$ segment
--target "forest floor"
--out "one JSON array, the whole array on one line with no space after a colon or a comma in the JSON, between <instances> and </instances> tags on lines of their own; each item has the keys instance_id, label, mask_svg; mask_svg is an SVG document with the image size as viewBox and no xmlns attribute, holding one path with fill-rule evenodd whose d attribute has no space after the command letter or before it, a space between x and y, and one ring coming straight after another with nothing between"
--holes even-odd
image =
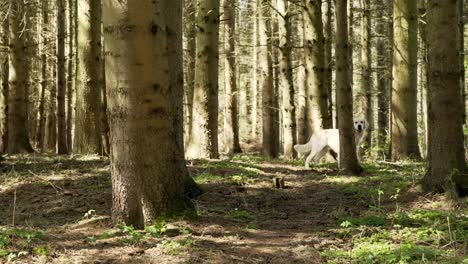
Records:
<instances>
[{"instance_id":1,"label":"forest floor","mask_svg":"<svg viewBox=\"0 0 468 264\"><path fill-rule=\"evenodd\" d=\"M339 175L334 164L319 165L310 170L304 169L301 161L289 162L270 160L251 155L240 155L225 161L188 161L190 172L206 192L194 201L199 216L195 219L160 222L141 231L125 225L113 226L110 220L111 196L111 183L108 159L86 156L30 156L10 156L0 166L0 262L35 263L468 263L468 199L453 202L442 195L425 194L419 191L416 184L425 171L423 163L364 163L366 174L359 177ZM274 188L272 179L284 177L286 187L282 189Z\"/></svg>"}]
</instances>

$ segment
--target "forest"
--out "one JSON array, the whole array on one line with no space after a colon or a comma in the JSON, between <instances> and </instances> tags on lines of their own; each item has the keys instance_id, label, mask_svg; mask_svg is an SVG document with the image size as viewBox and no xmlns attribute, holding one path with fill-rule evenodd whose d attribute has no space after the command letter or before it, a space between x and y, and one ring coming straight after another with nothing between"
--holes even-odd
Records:
<instances>
[{"instance_id":1,"label":"forest","mask_svg":"<svg viewBox=\"0 0 468 264\"><path fill-rule=\"evenodd\" d=\"M467 95L468 2L464 0L49 0L0 0L0 263L428 263L468 263L468 138Z\"/></svg>"}]
</instances>

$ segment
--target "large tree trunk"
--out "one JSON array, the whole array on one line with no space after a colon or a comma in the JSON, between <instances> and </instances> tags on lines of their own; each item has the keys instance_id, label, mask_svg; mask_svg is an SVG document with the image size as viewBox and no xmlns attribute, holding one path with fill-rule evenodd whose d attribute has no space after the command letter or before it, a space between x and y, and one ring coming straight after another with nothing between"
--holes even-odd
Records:
<instances>
[{"instance_id":1,"label":"large tree trunk","mask_svg":"<svg viewBox=\"0 0 468 264\"><path fill-rule=\"evenodd\" d=\"M353 102L352 91L349 79L349 53L347 17L347 0L334 0L335 6L336 28L336 43L335 47L336 53L336 99L338 126L340 137L340 150L339 159L340 169L353 174L358 174L362 172L362 168L358 162L356 154L353 121Z\"/></svg>"},{"instance_id":2,"label":"large tree trunk","mask_svg":"<svg viewBox=\"0 0 468 264\"><path fill-rule=\"evenodd\" d=\"M32 65L33 47L29 45L31 41L32 27L30 17L26 13L26 5L24 0L17 0L10 3L11 8L9 17L10 23L9 33L10 35L10 48L9 53L10 59L9 72L10 70L9 79L8 114L8 142L7 153L14 154L28 152L34 152L29 141L28 120L28 91L31 85L31 73Z\"/></svg>"},{"instance_id":3,"label":"large tree trunk","mask_svg":"<svg viewBox=\"0 0 468 264\"><path fill-rule=\"evenodd\" d=\"M66 9L65 0L57 0L57 70L57 154L68 154L67 137L67 132L66 111L66 76L65 53L66 22L65 13L66 15Z\"/></svg>"},{"instance_id":4,"label":"large tree trunk","mask_svg":"<svg viewBox=\"0 0 468 264\"><path fill-rule=\"evenodd\" d=\"M226 109L225 116L224 138L225 150L229 155L242 152L239 142L239 127L238 104L238 92L236 74L237 74L236 57L235 37L236 31L236 2L231 0L225 0L223 8L224 12L224 23L225 29L224 34L225 66L224 70L225 76Z\"/></svg>"},{"instance_id":5,"label":"large tree trunk","mask_svg":"<svg viewBox=\"0 0 468 264\"><path fill-rule=\"evenodd\" d=\"M195 80L193 110L192 129L187 148L186 156L188 159L201 158L219 158L218 141L218 113L219 109L218 94L219 89L218 84L218 61L219 56L218 52L219 40L219 0L198 0L196 22L198 28L197 32L196 43Z\"/></svg>"},{"instance_id":6,"label":"large tree trunk","mask_svg":"<svg viewBox=\"0 0 468 264\"><path fill-rule=\"evenodd\" d=\"M101 32L101 0L85 0L83 1L78 1L78 13L77 17L78 21L77 33L78 37L77 48L76 98L75 134L74 143L74 152L82 154L102 154L103 152L101 133L101 123L102 99L101 95L103 82L103 78Z\"/></svg>"},{"instance_id":7,"label":"large tree trunk","mask_svg":"<svg viewBox=\"0 0 468 264\"><path fill-rule=\"evenodd\" d=\"M430 145L429 168L427 173L422 182L426 190L440 192L457 190L460 195L468 195L468 181L463 144L463 105L461 99L460 66L460 32L458 27L460 12L456 1L435 0L428 2L427 23L428 48L429 98L429 127L431 135Z\"/></svg>"},{"instance_id":8,"label":"large tree trunk","mask_svg":"<svg viewBox=\"0 0 468 264\"><path fill-rule=\"evenodd\" d=\"M399 160L407 158L420 158L420 153L418 145L417 126L417 40L418 23L417 1L409 0L394 0L394 35L393 76L392 103L392 131L391 144L392 160Z\"/></svg>"},{"instance_id":9,"label":"large tree trunk","mask_svg":"<svg viewBox=\"0 0 468 264\"><path fill-rule=\"evenodd\" d=\"M147 0L123 4L118 0L104 0L103 4L104 10L104 28L106 44L106 77L108 84L109 115L111 127L111 172L113 180L113 220L140 227L154 223L158 218L183 213L193 206L184 194L184 174L178 161L184 158L179 146L180 131L176 131L179 114L176 109L179 102L175 101L176 94L182 95L183 87L182 78L176 83L172 82L171 71L168 50L172 50L168 35L181 33L173 31L173 25L169 25L166 15L174 16L181 21L181 13L170 12L173 2L168 0L157 2ZM176 62L182 62L181 56ZM122 28L133 29L123 31ZM177 55L182 56L181 51Z\"/></svg>"},{"instance_id":10,"label":"large tree trunk","mask_svg":"<svg viewBox=\"0 0 468 264\"><path fill-rule=\"evenodd\" d=\"M308 113L307 117L308 131L310 135L320 129L324 128L325 124L329 125L328 104L328 88L324 86L324 74L325 70L324 59L324 43L323 28L321 10L322 7L321 0L313 1L306 0L303 2L304 8L304 43L306 62L307 94L307 103Z\"/></svg>"},{"instance_id":11,"label":"large tree trunk","mask_svg":"<svg viewBox=\"0 0 468 264\"><path fill-rule=\"evenodd\" d=\"M262 154L269 157L274 158L278 156L279 149L278 116L278 107L275 98L276 97L275 88L273 81L273 67L271 54L272 52L272 45L270 37L271 33L271 15L270 10L271 0L258 0L259 14L259 55L260 77L260 83L262 91L262 139Z\"/></svg>"},{"instance_id":12,"label":"large tree trunk","mask_svg":"<svg viewBox=\"0 0 468 264\"><path fill-rule=\"evenodd\" d=\"M278 0L277 5L278 12L279 38L279 71L280 87L282 94L282 99L281 108L282 112L283 146L283 154L285 159L291 159L295 158L296 154L294 150L294 146L296 143L296 128L294 96L294 88L292 71L291 52L292 47L291 38L291 11L289 6L287 0Z\"/></svg>"}]
</instances>

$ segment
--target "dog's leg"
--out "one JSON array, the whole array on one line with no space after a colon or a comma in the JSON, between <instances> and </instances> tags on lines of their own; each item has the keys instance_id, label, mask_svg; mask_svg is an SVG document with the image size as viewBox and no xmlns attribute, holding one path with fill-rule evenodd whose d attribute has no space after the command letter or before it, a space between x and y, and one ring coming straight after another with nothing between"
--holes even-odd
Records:
<instances>
[{"instance_id":1,"label":"dog's leg","mask_svg":"<svg viewBox=\"0 0 468 264\"><path fill-rule=\"evenodd\" d=\"M315 158L320 152L324 147L320 145L312 145L312 149L305 162L305 167L306 169L310 169L310 167L309 165L312 159L316 160Z\"/></svg>"}]
</instances>

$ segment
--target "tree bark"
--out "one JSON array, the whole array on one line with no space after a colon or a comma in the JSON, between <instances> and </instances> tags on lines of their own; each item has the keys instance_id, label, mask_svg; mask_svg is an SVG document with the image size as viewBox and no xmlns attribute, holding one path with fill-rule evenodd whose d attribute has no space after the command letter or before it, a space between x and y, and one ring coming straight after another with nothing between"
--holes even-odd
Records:
<instances>
[{"instance_id":1,"label":"tree bark","mask_svg":"<svg viewBox=\"0 0 468 264\"><path fill-rule=\"evenodd\" d=\"M186 155L187 159L202 158L219 158L218 141L218 114L219 110L218 93L219 89L218 84L218 66L219 54L218 50L219 44L219 0L198 0L197 5L197 9L196 24L198 28L197 32L196 43L195 79L192 130L188 143Z\"/></svg>"},{"instance_id":2,"label":"tree bark","mask_svg":"<svg viewBox=\"0 0 468 264\"><path fill-rule=\"evenodd\" d=\"M184 57L185 59L184 65L186 66L185 73L186 71L185 80L185 95L184 93L186 104L186 116L187 116L185 132L185 142L189 142L192 131L193 117L194 84L195 78L195 70L196 48L196 27L195 23L196 17L196 1L192 0L184 0L184 12L183 16L184 20L184 31L185 43L186 47L183 49L187 52Z\"/></svg>"},{"instance_id":3,"label":"tree bark","mask_svg":"<svg viewBox=\"0 0 468 264\"><path fill-rule=\"evenodd\" d=\"M0 85L1 83L0 90L0 153L5 153L7 149L8 135L8 131L7 127L8 121L8 89L9 67L9 60L8 53L5 49L4 51L0 53ZM7 18L0 25L0 45L4 47L9 47L9 22Z\"/></svg>"},{"instance_id":4,"label":"tree bark","mask_svg":"<svg viewBox=\"0 0 468 264\"><path fill-rule=\"evenodd\" d=\"M226 0L223 5L224 17L224 26L225 30L224 37L225 66L224 70L225 76L225 82L226 104L224 136L225 151L230 155L234 153L240 153L241 149L239 141L238 92L236 74L237 74L236 57L235 37L236 31L236 2L231 0L231 1Z\"/></svg>"},{"instance_id":5,"label":"tree bark","mask_svg":"<svg viewBox=\"0 0 468 264\"><path fill-rule=\"evenodd\" d=\"M339 159L340 169L351 174L359 174L363 171L357 159L355 145L353 119L353 102L352 91L349 80L349 53L347 15L347 0L334 0L335 6L336 28L336 41L335 45L336 55L336 99L338 126L340 137L340 150Z\"/></svg>"},{"instance_id":6,"label":"tree bark","mask_svg":"<svg viewBox=\"0 0 468 264\"><path fill-rule=\"evenodd\" d=\"M66 23L66 17L65 19L66 9L65 0L57 0L57 70L57 154L68 154L67 137L66 107L66 75L65 52Z\"/></svg>"},{"instance_id":7,"label":"tree bark","mask_svg":"<svg viewBox=\"0 0 468 264\"><path fill-rule=\"evenodd\" d=\"M101 0L85 0L83 1L78 1L78 12L77 16L78 22L77 33L78 37L77 46L77 62L76 85L76 114L75 119L74 152L82 154L103 154L101 131L101 123L102 99L101 95L103 82L103 78L101 32Z\"/></svg>"},{"instance_id":8,"label":"tree bark","mask_svg":"<svg viewBox=\"0 0 468 264\"><path fill-rule=\"evenodd\" d=\"M9 56L10 58L9 72L10 70L9 79L8 112L8 142L7 153L12 154L30 152L34 151L29 141L28 120L28 91L31 85L32 54L33 52L31 45L30 47L32 26L29 16L25 16L27 7L24 0L17 0L10 3L11 10L9 18L10 24L9 30L10 42Z\"/></svg>"},{"instance_id":9,"label":"tree bark","mask_svg":"<svg viewBox=\"0 0 468 264\"><path fill-rule=\"evenodd\" d=\"M460 12L457 1L432 0L428 2L427 11L428 62L429 90L429 127L431 135L430 145L429 166L427 173L422 182L426 190L439 192L456 191L461 195L468 195L468 181L463 144L463 105L461 99L461 89L460 76L461 72L460 57L460 38L459 21Z\"/></svg>"},{"instance_id":10,"label":"tree bark","mask_svg":"<svg viewBox=\"0 0 468 264\"><path fill-rule=\"evenodd\" d=\"M326 122L324 124L324 128L333 128L333 98L332 93L333 71L333 56L332 52L333 36L332 13L332 0L322 0L322 16L324 36L324 70L323 84L324 88L327 92L328 98L328 113Z\"/></svg>"},{"instance_id":11,"label":"tree bark","mask_svg":"<svg viewBox=\"0 0 468 264\"><path fill-rule=\"evenodd\" d=\"M295 93L294 88L292 71L291 52L292 47L291 38L291 11L289 6L287 0L278 0L277 5L278 12L279 38L279 76L282 95L282 101L281 108L282 112L283 146L283 154L285 159L293 159L297 156L293 146L297 143L296 136L296 128L294 96Z\"/></svg>"},{"instance_id":12,"label":"tree bark","mask_svg":"<svg viewBox=\"0 0 468 264\"><path fill-rule=\"evenodd\" d=\"M147 0L122 4L119 0L104 0L104 29L106 44L106 78L109 84L107 89L111 129L111 172L113 180L113 207L112 214L114 222L121 222L138 227L151 224L159 218L193 211L193 206L184 194L184 174L178 161L184 158L179 147L180 131L176 131L179 115L176 109L180 102L175 101L176 94L183 95L183 80L180 74L177 84L172 82L173 76L170 60L172 49L168 36L180 33L174 31L173 25L169 24L166 15L176 16L181 21L181 13L173 13L170 6L174 3L168 0L157 2ZM181 56L176 62L182 62ZM181 50L177 55L182 56Z\"/></svg>"},{"instance_id":13,"label":"tree bark","mask_svg":"<svg viewBox=\"0 0 468 264\"><path fill-rule=\"evenodd\" d=\"M329 125L328 104L328 94L327 87L324 86L325 59L324 54L324 42L322 18L322 14L321 10L323 1L319 0L310 1L306 0L303 2L304 8L304 20L305 26L304 43L306 62L307 94L307 104L308 112L307 117L308 131L311 136L317 130L324 128L325 124Z\"/></svg>"},{"instance_id":14,"label":"tree bark","mask_svg":"<svg viewBox=\"0 0 468 264\"><path fill-rule=\"evenodd\" d=\"M269 157L274 158L278 157L279 148L278 117L278 108L275 97L276 96L274 83L273 82L273 67L271 53L272 53L271 32L271 25L270 0L259 0L258 5L260 9L259 14L259 56L260 78L260 83L262 91L262 154Z\"/></svg>"},{"instance_id":15,"label":"tree bark","mask_svg":"<svg viewBox=\"0 0 468 264\"><path fill-rule=\"evenodd\" d=\"M418 23L417 1L403 0L394 0L394 37L393 74L392 105L392 131L391 146L392 160L399 160L407 158L413 158L418 159L421 157L418 145L417 124L417 40Z\"/></svg>"},{"instance_id":16,"label":"tree bark","mask_svg":"<svg viewBox=\"0 0 468 264\"><path fill-rule=\"evenodd\" d=\"M75 44L77 39L76 30L77 20L76 16L77 8L77 1L73 0L68 0L68 27L69 25L68 34L68 55L67 78L67 103L66 107L67 119L67 147L69 152L73 152L73 139L72 130L73 132L74 109L73 104L74 106L75 78L75 72L76 68L75 59L75 54L76 48Z\"/></svg>"},{"instance_id":17,"label":"tree bark","mask_svg":"<svg viewBox=\"0 0 468 264\"><path fill-rule=\"evenodd\" d=\"M308 142L310 136L308 132L307 115L307 83L305 61L305 55L302 51L298 53L298 60L297 86L298 95L296 116L298 117L296 122L297 126L297 142L302 143ZM303 14L299 14L298 36L300 45L304 45L304 21Z\"/></svg>"}]
</instances>

